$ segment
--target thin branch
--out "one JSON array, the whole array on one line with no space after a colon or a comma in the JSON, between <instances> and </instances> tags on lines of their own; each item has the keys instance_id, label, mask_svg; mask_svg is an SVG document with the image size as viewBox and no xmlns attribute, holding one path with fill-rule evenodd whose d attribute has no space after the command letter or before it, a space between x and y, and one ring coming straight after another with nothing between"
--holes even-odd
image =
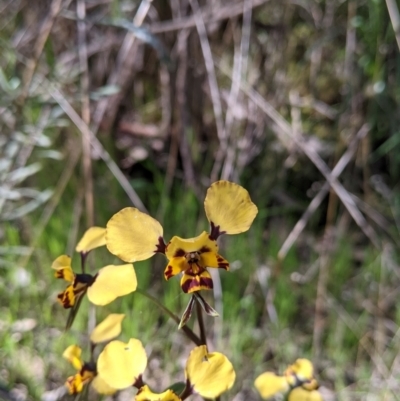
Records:
<instances>
[{"instance_id":1,"label":"thin branch","mask_svg":"<svg viewBox=\"0 0 400 401\"><path fill-rule=\"evenodd\" d=\"M132 49L135 43L135 34L129 31L125 36L117 57L116 65L109 77L107 81L107 85L114 85L118 83L118 79L121 74L121 72L128 57L132 53ZM105 98L100 100L94 113L92 128L92 131L95 135L99 129L101 123L104 115L110 102L110 99ZM142 0L133 20L133 24L138 27L142 25L151 6L151 0Z\"/></svg>"},{"instance_id":2,"label":"thin branch","mask_svg":"<svg viewBox=\"0 0 400 401\"><path fill-rule=\"evenodd\" d=\"M308 221L319 206L329 191L330 187L329 183L325 182L324 184L315 196L288 236L278 252L278 257L281 261L285 258L288 252L305 227ZM356 152L359 141L366 136L369 131L369 125L364 124L349 144L347 149L331 172L332 177L338 178L344 170L347 165L351 160Z\"/></svg>"},{"instance_id":3,"label":"thin branch","mask_svg":"<svg viewBox=\"0 0 400 401\"><path fill-rule=\"evenodd\" d=\"M62 4L63 0L53 0L51 4L49 12L41 27L39 34L33 48L33 55L31 59L29 59L25 68L22 79L23 81L23 87L20 95L18 100L19 104L23 104L29 92L29 88L36 68L40 57L43 51L46 42L49 36L51 30L54 24L55 20L61 9Z\"/></svg>"},{"instance_id":4,"label":"thin branch","mask_svg":"<svg viewBox=\"0 0 400 401\"><path fill-rule=\"evenodd\" d=\"M56 101L76 126L82 135L88 135L91 141L91 145L96 153L98 153L126 193L135 207L144 212L147 212L147 210L134 189L133 189L128 180L111 157L109 153L105 150L101 143L95 135L76 112L74 109L61 92L50 83L49 82L50 87L48 90L49 93Z\"/></svg>"},{"instance_id":5,"label":"thin branch","mask_svg":"<svg viewBox=\"0 0 400 401\"><path fill-rule=\"evenodd\" d=\"M235 5L229 4L218 9L217 11L213 10L210 12L201 11L202 18L206 24L213 23L243 15L243 3L247 2L244 0L243 2L234 4ZM154 23L149 26L149 31L153 33L159 33L175 31L192 28L196 27L196 18L193 16L185 18L177 19L170 21L163 21L158 23ZM269 0L254 0L249 1L251 9L270 2Z\"/></svg>"},{"instance_id":6,"label":"thin branch","mask_svg":"<svg viewBox=\"0 0 400 401\"><path fill-rule=\"evenodd\" d=\"M400 51L400 15L396 0L386 0L386 3L390 18L394 31L397 43L399 49Z\"/></svg>"},{"instance_id":7,"label":"thin branch","mask_svg":"<svg viewBox=\"0 0 400 401\"><path fill-rule=\"evenodd\" d=\"M81 74L80 78L81 88L81 111L82 121L89 127L90 121L89 81L88 64L86 37L86 25L85 21L86 15L86 11L85 0L77 0L78 34L78 41L80 70ZM94 211L93 188L93 184L90 137L86 132L82 132L82 145L83 152L82 157L85 194L86 220L88 228L94 225Z\"/></svg>"},{"instance_id":8,"label":"thin branch","mask_svg":"<svg viewBox=\"0 0 400 401\"><path fill-rule=\"evenodd\" d=\"M197 0L189 0L194 14L197 29L203 54L205 65L207 71L210 90L216 124L218 139L219 137L220 144L226 144L226 136L222 116L222 108L218 85L213 58L202 14Z\"/></svg>"}]
</instances>

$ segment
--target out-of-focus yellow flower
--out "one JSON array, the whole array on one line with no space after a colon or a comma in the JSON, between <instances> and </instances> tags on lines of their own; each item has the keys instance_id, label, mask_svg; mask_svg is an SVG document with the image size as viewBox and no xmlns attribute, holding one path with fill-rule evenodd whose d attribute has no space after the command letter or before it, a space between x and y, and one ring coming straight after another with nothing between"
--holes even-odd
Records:
<instances>
[{"instance_id":1,"label":"out-of-focus yellow flower","mask_svg":"<svg viewBox=\"0 0 400 401\"><path fill-rule=\"evenodd\" d=\"M132 262L149 258L158 252L165 253L169 261L164 273L167 280L178 274L182 273L181 286L184 292L189 293L213 288L212 278L206 268L216 268L229 269L229 263L223 257L218 254L218 246L216 241L221 234L236 234L247 231L252 223L257 213L257 207L253 204L247 191L242 187L234 183L226 181L218 181L211 185L207 192L205 203L205 211L210 224L210 233L204 232L195 238L185 239L174 236L168 244L164 243L162 226L154 219L134 208L125 208L113 216L106 225L106 245L110 252L127 262Z\"/></svg>"},{"instance_id":2,"label":"out-of-focus yellow flower","mask_svg":"<svg viewBox=\"0 0 400 401\"><path fill-rule=\"evenodd\" d=\"M76 345L71 345L63 352L63 357L69 361L78 372L74 375L68 378L65 384L70 394L77 394L83 390L83 386L93 379L96 374L96 369L94 365L89 363L84 363L81 358L81 354L82 352L81 348Z\"/></svg>"},{"instance_id":3,"label":"out-of-focus yellow flower","mask_svg":"<svg viewBox=\"0 0 400 401\"><path fill-rule=\"evenodd\" d=\"M63 352L63 357L69 361L77 371L75 375L68 377L68 378L65 384L68 390L69 394L77 394L81 392L86 384L90 382L92 386L99 394L110 395L116 392L116 389L112 388L105 383L101 378L97 376L96 367L93 362L83 362L81 358L82 349L76 345L71 345Z\"/></svg>"},{"instance_id":4,"label":"out-of-focus yellow flower","mask_svg":"<svg viewBox=\"0 0 400 401\"><path fill-rule=\"evenodd\" d=\"M137 284L136 275L132 264L120 265L111 265L104 267L94 276L90 274L77 274L72 270L70 257L66 255L62 255L53 262L52 268L56 270L55 277L65 280L70 283L66 289L58 295L58 299L64 308L68 309L74 306L78 297L82 296L87 292L89 300L96 305L105 305L113 301L118 297L126 295L136 290Z\"/></svg>"},{"instance_id":5,"label":"out-of-focus yellow flower","mask_svg":"<svg viewBox=\"0 0 400 401\"><path fill-rule=\"evenodd\" d=\"M186 377L194 391L195 392L206 398L216 398L224 392L230 389L233 385L236 377L235 372L231 363L226 356L218 352L208 353L206 345L204 345L196 347L192 350L187 361L185 373Z\"/></svg>"},{"instance_id":6,"label":"out-of-focus yellow flower","mask_svg":"<svg viewBox=\"0 0 400 401\"><path fill-rule=\"evenodd\" d=\"M135 398L135 401L179 401L181 400L178 395L176 395L173 391L169 389L162 393L153 393L147 385L146 385L142 387L141 387L138 392Z\"/></svg>"},{"instance_id":7,"label":"out-of-focus yellow flower","mask_svg":"<svg viewBox=\"0 0 400 401\"><path fill-rule=\"evenodd\" d=\"M306 390L303 386L301 387L297 387L292 390L289 394L288 399L288 401L323 401L323 397L322 397L321 393L316 390Z\"/></svg>"},{"instance_id":8,"label":"out-of-focus yellow flower","mask_svg":"<svg viewBox=\"0 0 400 401\"><path fill-rule=\"evenodd\" d=\"M111 387L117 389L123 389L134 385L141 377L147 365L147 356L142 344L138 339L130 339L127 344L117 340L109 342L99 356L97 363L97 367L98 375Z\"/></svg>"},{"instance_id":9,"label":"out-of-focus yellow flower","mask_svg":"<svg viewBox=\"0 0 400 401\"><path fill-rule=\"evenodd\" d=\"M263 399L267 399L272 397L278 394L282 394L288 392L290 386L285 376L279 376L272 372L266 372L257 377L254 384L256 388L260 394Z\"/></svg>"},{"instance_id":10,"label":"out-of-focus yellow flower","mask_svg":"<svg viewBox=\"0 0 400 401\"><path fill-rule=\"evenodd\" d=\"M101 227L94 226L89 228L85 233L77 245L75 249L78 252L83 253L87 253L94 249L98 247L104 246L106 243L105 239L106 229Z\"/></svg>"},{"instance_id":11,"label":"out-of-focus yellow flower","mask_svg":"<svg viewBox=\"0 0 400 401\"><path fill-rule=\"evenodd\" d=\"M318 383L314 377L314 371L312 363L308 360L303 358L301 359L297 359L295 363L286 369L283 376L279 376L272 372L266 372L257 377L254 384L263 399L267 399L279 394L284 394L289 393L288 401L323 401L321 394L317 391Z\"/></svg>"}]
</instances>

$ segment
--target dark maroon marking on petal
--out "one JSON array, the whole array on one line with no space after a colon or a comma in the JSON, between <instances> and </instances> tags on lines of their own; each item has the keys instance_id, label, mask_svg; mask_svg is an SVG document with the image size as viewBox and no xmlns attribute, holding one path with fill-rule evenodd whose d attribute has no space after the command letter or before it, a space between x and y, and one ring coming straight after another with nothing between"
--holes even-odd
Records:
<instances>
[{"instance_id":1,"label":"dark maroon marking on petal","mask_svg":"<svg viewBox=\"0 0 400 401\"><path fill-rule=\"evenodd\" d=\"M169 264L165 270L164 275L164 276L167 281L174 276L173 273L173 267L170 265Z\"/></svg>"},{"instance_id":2,"label":"dark maroon marking on petal","mask_svg":"<svg viewBox=\"0 0 400 401\"><path fill-rule=\"evenodd\" d=\"M61 301L62 305L65 309L70 309L72 306L68 297L66 294L66 291L57 295L57 298Z\"/></svg>"},{"instance_id":3,"label":"dark maroon marking on petal","mask_svg":"<svg viewBox=\"0 0 400 401\"><path fill-rule=\"evenodd\" d=\"M165 254L166 249L167 245L165 243L163 238L161 237L159 237L158 240L159 241L157 245L156 243L156 248L155 253L160 253Z\"/></svg>"},{"instance_id":4,"label":"dark maroon marking on petal","mask_svg":"<svg viewBox=\"0 0 400 401\"><path fill-rule=\"evenodd\" d=\"M64 279L64 274L63 270L57 270L55 275L57 279Z\"/></svg>"},{"instance_id":5,"label":"dark maroon marking on petal","mask_svg":"<svg viewBox=\"0 0 400 401\"><path fill-rule=\"evenodd\" d=\"M217 257L218 267L223 269L228 270L229 268L229 263L222 258L222 257L218 255Z\"/></svg>"},{"instance_id":6,"label":"dark maroon marking on petal","mask_svg":"<svg viewBox=\"0 0 400 401\"><path fill-rule=\"evenodd\" d=\"M201 277L200 280L200 286L205 287L208 289L213 289L213 282L211 278L207 277Z\"/></svg>"},{"instance_id":7,"label":"dark maroon marking on petal","mask_svg":"<svg viewBox=\"0 0 400 401\"><path fill-rule=\"evenodd\" d=\"M215 225L211 220L210 225L210 231L209 238L212 240L217 240L219 236L225 234L226 232L227 231L222 231L220 230L220 226L215 226Z\"/></svg>"},{"instance_id":8,"label":"dark maroon marking on petal","mask_svg":"<svg viewBox=\"0 0 400 401\"><path fill-rule=\"evenodd\" d=\"M139 390L137 394L139 394L142 390L142 389L145 384L143 381L142 375L140 374L135 380L134 384L133 382L133 387L135 387Z\"/></svg>"},{"instance_id":9,"label":"dark maroon marking on petal","mask_svg":"<svg viewBox=\"0 0 400 401\"><path fill-rule=\"evenodd\" d=\"M206 246L203 246L203 247L197 252L201 254L202 253L209 252L212 250Z\"/></svg>"},{"instance_id":10,"label":"dark maroon marking on petal","mask_svg":"<svg viewBox=\"0 0 400 401\"><path fill-rule=\"evenodd\" d=\"M196 287L200 286L200 283L197 277L193 277L192 279L188 279L183 283L181 287L184 292L187 293L193 288Z\"/></svg>"},{"instance_id":11,"label":"dark maroon marking on petal","mask_svg":"<svg viewBox=\"0 0 400 401\"><path fill-rule=\"evenodd\" d=\"M177 249L174 255L174 257L181 257L186 255L186 252L182 249Z\"/></svg>"}]
</instances>

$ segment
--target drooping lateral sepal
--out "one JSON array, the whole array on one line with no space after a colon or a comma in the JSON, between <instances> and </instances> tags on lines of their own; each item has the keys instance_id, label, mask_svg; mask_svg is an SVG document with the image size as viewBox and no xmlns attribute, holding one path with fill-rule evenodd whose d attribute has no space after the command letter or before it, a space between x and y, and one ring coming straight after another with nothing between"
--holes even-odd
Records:
<instances>
[{"instance_id":1,"label":"drooping lateral sepal","mask_svg":"<svg viewBox=\"0 0 400 401\"><path fill-rule=\"evenodd\" d=\"M195 303L195 299L194 295L192 295L188 304L183 314L179 324L178 329L180 329L190 320L193 310Z\"/></svg>"},{"instance_id":2,"label":"drooping lateral sepal","mask_svg":"<svg viewBox=\"0 0 400 401\"><path fill-rule=\"evenodd\" d=\"M213 317L218 317L219 315L217 311L209 305L205 299L201 296L199 292L195 292L193 295L195 299L199 304L206 314Z\"/></svg>"}]
</instances>

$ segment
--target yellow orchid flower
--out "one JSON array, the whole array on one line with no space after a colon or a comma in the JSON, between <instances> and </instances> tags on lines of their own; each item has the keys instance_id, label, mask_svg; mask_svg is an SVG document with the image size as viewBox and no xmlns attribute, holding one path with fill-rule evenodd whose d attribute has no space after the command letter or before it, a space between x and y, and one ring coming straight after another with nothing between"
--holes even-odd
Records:
<instances>
[{"instance_id":1,"label":"yellow orchid flower","mask_svg":"<svg viewBox=\"0 0 400 401\"><path fill-rule=\"evenodd\" d=\"M92 363L86 363L82 361L81 357L82 349L76 345L71 345L63 352L63 357L69 361L78 372L74 375L68 378L65 384L70 394L77 394L83 390L83 386L93 379L96 374L96 366Z\"/></svg>"},{"instance_id":2,"label":"yellow orchid flower","mask_svg":"<svg viewBox=\"0 0 400 401\"><path fill-rule=\"evenodd\" d=\"M185 239L175 236L166 245L163 238L163 228L156 220L134 208L126 208L115 214L109 221L106 228L106 245L109 251L123 260L129 262L148 259L156 253L164 253L169 261L164 273L166 281L178 274L182 273L181 286L185 293L192 293L201 290L208 290L213 288L213 282L207 268L221 268L229 271L229 262L218 254L218 246L216 241L221 234L237 234L248 230L258 212L257 207L253 204L247 191L242 187L234 183L226 181L219 181L212 184L208 190L204 203L206 215L210 223L210 233L204 232L195 238Z\"/></svg>"},{"instance_id":3,"label":"yellow orchid flower","mask_svg":"<svg viewBox=\"0 0 400 401\"><path fill-rule=\"evenodd\" d=\"M65 385L68 390L69 394L77 394L82 392L84 385L90 382L92 386L99 394L110 395L115 393L116 389L110 387L97 375L95 363L91 362L83 362L81 358L82 349L76 345L71 345L63 352L63 357L69 361L78 372L74 375L67 378Z\"/></svg>"},{"instance_id":4,"label":"yellow orchid flower","mask_svg":"<svg viewBox=\"0 0 400 401\"><path fill-rule=\"evenodd\" d=\"M117 266L113 265L106 266L99 270L95 276L83 273L79 274L73 272L71 265L71 258L66 255L61 255L52 263L52 268L56 270L55 277L65 280L70 283L66 289L58 295L58 299L65 309L72 308L75 304L78 298L82 296L87 292L88 297L91 302L96 305L105 305L110 303L118 297L126 295L136 290L137 284L136 275L132 264L120 265Z\"/></svg>"},{"instance_id":5,"label":"yellow orchid flower","mask_svg":"<svg viewBox=\"0 0 400 401\"><path fill-rule=\"evenodd\" d=\"M208 233L204 232L197 237L189 239L183 239L175 235L166 246L165 253L169 261L164 273L165 280L168 280L179 273L183 273L181 280L181 288L186 293L190 293L202 290L213 289L213 284L210 273L206 269L207 267L214 268L221 268L227 270L229 269L229 262L218 254L218 246L216 240L211 240Z\"/></svg>"},{"instance_id":6,"label":"yellow orchid flower","mask_svg":"<svg viewBox=\"0 0 400 401\"><path fill-rule=\"evenodd\" d=\"M224 392L228 390L233 386L236 376L235 372L231 363L226 356L218 352L208 353L206 345L196 347L192 350L187 361L185 373L187 379L193 391L206 398L216 398Z\"/></svg>"},{"instance_id":7,"label":"yellow orchid flower","mask_svg":"<svg viewBox=\"0 0 400 401\"><path fill-rule=\"evenodd\" d=\"M323 401L321 394L317 391L318 383L314 377L314 370L312 362L306 359L302 358L297 360L294 364L289 366L285 371L283 376L279 376L272 372L266 372L257 377L254 384L263 399L268 399L279 394L288 394L288 401Z\"/></svg>"},{"instance_id":8,"label":"yellow orchid flower","mask_svg":"<svg viewBox=\"0 0 400 401\"><path fill-rule=\"evenodd\" d=\"M138 392L135 398L135 401L179 401L181 400L173 391L169 389L162 393L153 393L147 385L141 387Z\"/></svg>"},{"instance_id":9,"label":"yellow orchid flower","mask_svg":"<svg viewBox=\"0 0 400 401\"><path fill-rule=\"evenodd\" d=\"M116 389L123 389L135 385L136 382L141 382L141 377L147 365L147 356L142 344L139 340L131 338L128 343L116 340L110 342L99 355L97 363L97 368L98 374L107 385Z\"/></svg>"}]
</instances>

